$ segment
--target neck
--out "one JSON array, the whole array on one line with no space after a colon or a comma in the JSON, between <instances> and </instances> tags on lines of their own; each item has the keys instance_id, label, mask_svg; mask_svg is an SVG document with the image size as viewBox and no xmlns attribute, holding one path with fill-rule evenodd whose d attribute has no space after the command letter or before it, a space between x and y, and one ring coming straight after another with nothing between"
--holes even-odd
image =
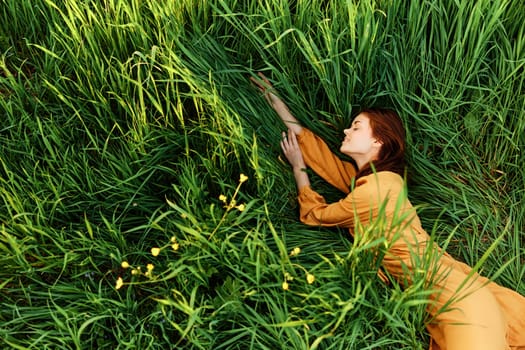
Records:
<instances>
[{"instance_id":1,"label":"neck","mask_svg":"<svg viewBox=\"0 0 525 350\"><path fill-rule=\"evenodd\" d=\"M363 159L357 158L359 159L354 158L354 160L356 164L359 171L368 166L372 161L371 159L365 158L367 159Z\"/></svg>"}]
</instances>

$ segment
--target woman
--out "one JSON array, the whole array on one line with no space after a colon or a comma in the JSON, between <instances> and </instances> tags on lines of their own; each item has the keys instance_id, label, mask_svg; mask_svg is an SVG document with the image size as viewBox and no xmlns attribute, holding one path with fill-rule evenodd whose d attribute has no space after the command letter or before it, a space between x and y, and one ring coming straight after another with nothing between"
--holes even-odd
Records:
<instances>
[{"instance_id":1,"label":"woman","mask_svg":"<svg viewBox=\"0 0 525 350\"><path fill-rule=\"evenodd\" d=\"M431 337L431 350L484 350L525 349L525 297L509 289L500 286L477 274L467 265L457 261L434 244L422 227L414 209L404 194L403 174L404 170L405 134L402 123L396 113L388 110L367 110L357 115L348 129L344 130L345 135L340 151L354 160L356 166L340 159L332 153L324 141L302 126L279 97L272 92L272 86L264 74L258 73L262 80L250 79L260 90L288 128L288 132L282 135L281 148L292 167L298 190L301 221L309 225L334 226L349 228L351 234L356 234L360 227L365 227L380 215L386 216L388 224L385 233L388 248L381 265L393 277L402 283L411 284L428 248L432 249L437 257L425 273L425 277L432 287L431 301L427 309L433 318L427 327ZM345 198L329 205L324 198L310 187L306 166L313 170L328 182L346 194Z\"/></svg>"}]
</instances>

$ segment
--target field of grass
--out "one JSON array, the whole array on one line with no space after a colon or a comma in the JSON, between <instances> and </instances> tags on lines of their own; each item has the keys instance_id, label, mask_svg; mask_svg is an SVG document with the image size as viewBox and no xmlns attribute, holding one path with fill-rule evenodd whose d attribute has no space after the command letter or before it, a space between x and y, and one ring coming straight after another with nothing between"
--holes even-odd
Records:
<instances>
[{"instance_id":1,"label":"field of grass","mask_svg":"<svg viewBox=\"0 0 525 350\"><path fill-rule=\"evenodd\" d=\"M298 222L295 184L289 167L280 156L280 132L285 128L248 79L259 71L266 73L299 120L337 148L344 129L360 107L385 106L398 110L408 131L409 197L419 207L424 226L450 253L503 285L525 294L525 41L524 2L509 0L450 1L342 0L150 0L0 0L0 348L24 349L427 349L425 289L384 285L376 275L377 263L366 242L352 242L344 230L308 227ZM341 195L313 175L312 186L333 201Z\"/></svg>"}]
</instances>

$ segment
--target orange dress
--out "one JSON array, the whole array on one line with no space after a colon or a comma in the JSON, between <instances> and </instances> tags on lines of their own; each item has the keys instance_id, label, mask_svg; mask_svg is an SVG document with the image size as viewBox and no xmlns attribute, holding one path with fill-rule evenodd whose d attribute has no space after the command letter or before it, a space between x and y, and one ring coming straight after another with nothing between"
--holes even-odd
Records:
<instances>
[{"instance_id":1,"label":"orange dress","mask_svg":"<svg viewBox=\"0 0 525 350\"><path fill-rule=\"evenodd\" d=\"M514 291L503 287L472 271L471 267L454 259L435 245L422 227L415 210L404 193L405 187L403 178L396 173L384 171L358 178L351 193L349 188L356 173L353 163L343 161L331 152L325 142L307 129L303 130L297 137L306 164L330 184L344 192L346 197L335 203L327 204L322 196L307 186L299 188L300 220L309 225L334 226L348 228L352 235L382 214L390 223L384 233L388 247L381 265L392 276L402 283L411 283L416 272L433 270L433 274L427 273L424 278L429 280L433 292L427 309L432 318L427 327L431 337L430 349L435 350L482 350L525 349L525 297ZM419 262L423 261L429 245L436 254L432 263L435 268L423 270Z\"/></svg>"}]
</instances>

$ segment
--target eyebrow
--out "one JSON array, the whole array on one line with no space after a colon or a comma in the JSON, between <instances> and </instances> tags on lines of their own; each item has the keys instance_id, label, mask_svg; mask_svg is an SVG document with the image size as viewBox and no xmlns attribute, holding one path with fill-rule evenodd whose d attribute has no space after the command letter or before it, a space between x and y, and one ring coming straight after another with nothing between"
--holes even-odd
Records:
<instances>
[{"instance_id":1,"label":"eyebrow","mask_svg":"<svg viewBox=\"0 0 525 350\"><path fill-rule=\"evenodd\" d=\"M353 125L358 124L356 123L361 123L361 121L359 120L354 120L352 124Z\"/></svg>"}]
</instances>

